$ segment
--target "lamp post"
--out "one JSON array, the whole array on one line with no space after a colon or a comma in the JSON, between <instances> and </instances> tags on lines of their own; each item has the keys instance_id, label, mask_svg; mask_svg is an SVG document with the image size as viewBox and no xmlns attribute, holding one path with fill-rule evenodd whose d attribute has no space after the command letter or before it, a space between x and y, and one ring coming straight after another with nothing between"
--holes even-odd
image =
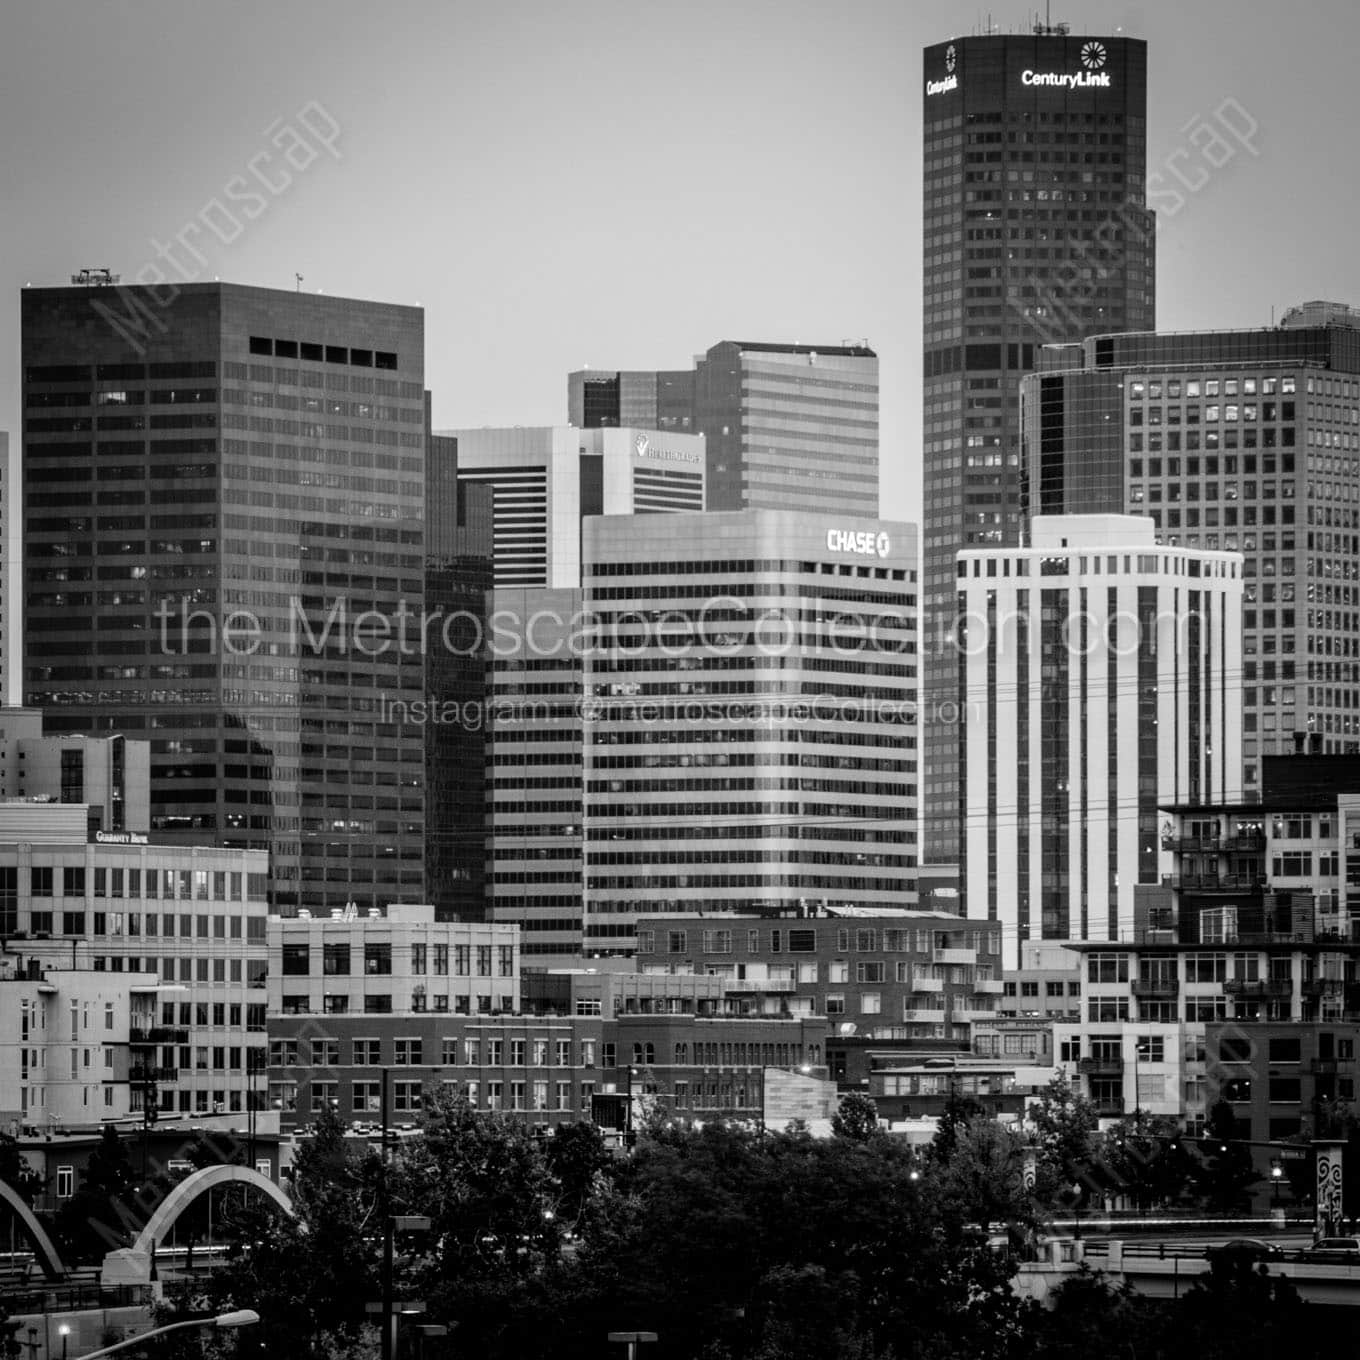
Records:
<instances>
[{"instance_id":1,"label":"lamp post","mask_svg":"<svg viewBox=\"0 0 1360 1360\"><path fill-rule=\"evenodd\" d=\"M654 1343L658 1340L656 1332L640 1331L624 1331L607 1333L607 1338L610 1343L619 1343L627 1345L627 1360L637 1360L637 1348L640 1343Z\"/></svg>"},{"instance_id":2,"label":"lamp post","mask_svg":"<svg viewBox=\"0 0 1360 1360\"><path fill-rule=\"evenodd\" d=\"M259 1323L259 1314L251 1309L240 1309L218 1315L184 1320L153 1329L110 1346L86 1353L80 1360L96 1360L100 1357L130 1348L143 1346L151 1338L187 1328L238 1328Z\"/></svg>"},{"instance_id":3,"label":"lamp post","mask_svg":"<svg viewBox=\"0 0 1360 1360\"><path fill-rule=\"evenodd\" d=\"M58 1333L61 1338L62 1344L62 1360L67 1360L67 1355L68 1341L71 1328L68 1324L63 1323L58 1328Z\"/></svg>"}]
</instances>

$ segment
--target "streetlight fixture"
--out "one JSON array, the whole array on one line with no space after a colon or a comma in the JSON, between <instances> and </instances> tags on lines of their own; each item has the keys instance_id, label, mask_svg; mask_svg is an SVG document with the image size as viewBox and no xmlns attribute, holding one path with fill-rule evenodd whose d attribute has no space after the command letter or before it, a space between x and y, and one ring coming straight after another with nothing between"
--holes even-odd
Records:
<instances>
[{"instance_id":1,"label":"streetlight fixture","mask_svg":"<svg viewBox=\"0 0 1360 1360\"><path fill-rule=\"evenodd\" d=\"M104 1348L86 1353L80 1360L93 1360L129 1348L142 1346L151 1339L174 1331L191 1328L238 1328L256 1324L260 1321L259 1314L253 1309L240 1309L217 1315L184 1320L159 1327Z\"/></svg>"},{"instance_id":2,"label":"streetlight fixture","mask_svg":"<svg viewBox=\"0 0 1360 1360\"><path fill-rule=\"evenodd\" d=\"M58 1328L58 1333L61 1338L62 1344L62 1360L67 1360L67 1352L69 1335L72 1328L67 1324L63 1323Z\"/></svg>"},{"instance_id":3,"label":"streetlight fixture","mask_svg":"<svg viewBox=\"0 0 1360 1360\"><path fill-rule=\"evenodd\" d=\"M642 1331L636 1331L624 1332L609 1332L606 1337L610 1343L619 1343L627 1345L627 1360L637 1360L637 1348L640 1343L655 1343L658 1338L656 1332Z\"/></svg>"}]
</instances>

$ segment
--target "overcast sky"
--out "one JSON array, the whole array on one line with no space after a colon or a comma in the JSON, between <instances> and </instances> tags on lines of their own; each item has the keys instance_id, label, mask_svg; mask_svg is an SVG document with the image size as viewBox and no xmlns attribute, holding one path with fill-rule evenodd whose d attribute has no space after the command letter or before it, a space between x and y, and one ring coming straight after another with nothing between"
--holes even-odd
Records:
<instances>
[{"instance_id":1,"label":"overcast sky","mask_svg":"<svg viewBox=\"0 0 1360 1360\"><path fill-rule=\"evenodd\" d=\"M26 284L63 284L79 266L109 266L129 280L215 199L235 206L240 226L188 234L203 257L174 256L195 278L310 290L423 305L437 427L563 422L566 373L574 367L676 367L721 338L832 343L866 338L881 356L884 516L915 518L919 510L920 48L975 29L987 10L929 0L691 0L679 6L609 0L481 4L458 0L303 0L237 3L11 0L0 19L0 429L18 430L18 291ZM1142 6L1073 2L1051 12L1081 33L1123 32L1149 41L1149 174L1175 164L1195 183L1204 161L1191 136L1231 100L1258 129L1165 219L1159 238L1158 318L1161 329L1256 326L1292 302L1324 296L1360 304L1356 136L1360 7L1352 1L1151 0ZM252 164L279 185L248 204L240 196ZM304 138L286 183L278 144L291 127ZM990 12L996 26L1022 29L1031 12L1022 4Z\"/></svg>"}]
</instances>

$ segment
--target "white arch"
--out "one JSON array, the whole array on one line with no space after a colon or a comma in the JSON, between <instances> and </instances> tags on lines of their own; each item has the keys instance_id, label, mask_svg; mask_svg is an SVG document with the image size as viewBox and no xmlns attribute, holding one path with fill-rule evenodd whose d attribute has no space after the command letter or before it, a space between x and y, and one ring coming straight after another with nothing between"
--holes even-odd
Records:
<instances>
[{"instance_id":1,"label":"white arch","mask_svg":"<svg viewBox=\"0 0 1360 1360\"><path fill-rule=\"evenodd\" d=\"M9 1206L21 1223L47 1278L56 1279L64 1277L67 1272L50 1238L27 1204L14 1188L0 1179L0 1199Z\"/></svg>"},{"instance_id":2,"label":"white arch","mask_svg":"<svg viewBox=\"0 0 1360 1360\"><path fill-rule=\"evenodd\" d=\"M290 1200L274 1183L251 1168L238 1165L219 1165L198 1170L174 1186L149 1219L130 1250L150 1256L158 1242L188 1205L200 1196L223 1184L240 1183L264 1193L288 1216L295 1216Z\"/></svg>"}]
</instances>

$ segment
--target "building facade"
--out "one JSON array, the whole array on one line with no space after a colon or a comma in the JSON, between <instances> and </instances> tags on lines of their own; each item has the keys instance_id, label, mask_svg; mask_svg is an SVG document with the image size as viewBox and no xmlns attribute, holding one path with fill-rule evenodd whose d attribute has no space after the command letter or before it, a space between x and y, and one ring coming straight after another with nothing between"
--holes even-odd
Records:
<instances>
[{"instance_id":1,"label":"building facade","mask_svg":"<svg viewBox=\"0 0 1360 1360\"><path fill-rule=\"evenodd\" d=\"M588 953L632 953L637 919L663 912L727 911L769 913L914 905L916 849L916 546L914 526L824 514L756 510L691 517L598 517L587 520L584 607L592 631L583 657L584 933Z\"/></svg>"},{"instance_id":2,"label":"building facade","mask_svg":"<svg viewBox=\"0 0 1360 1360\"><path fill-rule=\"evenodd\" d=\"M1055 348L1045 363L1051 370L1025 379L1022 392L1027 498L1032 513L1124 513L1148 516L1162 544L1242 553L1244 560L1242 687L1245 791L1259 797L1265 756L1300 751L1345 752L1360 749L1360 509L1351 499L1360 461L1360 323L1353 308L1310 302L1282 326L1255 330L1097 336L1078 346Z\"/></svg>"},{"instance_id":3,"label":"building facade","mask_svg":"<svg viewBox=\"0 0 1360 1360\"><path fill-rule=\"evenodd\" d=\"M956 662L965 835L962 884L970 913L1003 923L1007 966L1016 967L1022 946L1030 940L1119 940L1133 928L1136 884L1159 884L1163 868L1157 833L1159 804L1211 802L1240 798L1241 744L1237 678L1241 667L1241 558L1235 553L1158 546L1146 518L1058 516L1035 518L1030 548L962 551L958 559L959 612L965 628Z\"/></svg>"},{"instance_id":4,"label":"building facade","mask_svg":"<svg viewBox=\"0 0 1360 1360\"><path fill-rule=\"evenodd\" d=\"M822 1015L839 1032L878 1040L941 1039L968 1040L975 1021L992 1019L1001 989L1000 960L1001 934L995 923L906 911L880 914L869 911L837 916L793 916L777 919L733 913L643 916L637 923L637 966L645 972L688 973L719 977L727 996L751 1015Z\"/></svg>"},{"instance_id":5,"label":"building facade","mask_svg":"<svg viewBox=\"0 0 1360 1360\"><path fill-rule=\"evenodd\" d=\"M72 803L0 803L0 933L44 968L71 964L100 973L129 975L136 990L155 992L156 1019L149 1028L133 1025L134 1065L142 1074L129 1093L134 1112L151 1102L166 1113L229 1114L261 1102L265 1051L267 859L263 851L164 845L138 833L91 830L86 806Z\"/></svg>"},{"instance_id":6,"label":"building facade","mask_svg":"<svg viewBox=\"0 0 1360 1360\"><path fill-rule=\"evenodd\" d=\"M580 587L582 572L582 520L587 515L647 515L704 509L704 441L690 434L639 428L578 428L565 426L474 429L443 432L438 438L454 452L459 486L489 486L492 497L493 579L496 587L567 589Z\"/></svg>"},{"instance_id":7,"label":"building facade","mask_svg":"<svg viewBox=\"0 0 1360 1360\"><path fill-rule=\"evenodd\" d=\"M872 518L878 515L878 359L868 345L813 345L723 341L695 359L693 370L648 373L582 370L568 376L568 421L581 428L637 424L661 430L690 430L704 437L707 461L707 510L734 511L752 508L833 513Z\"/></svg>"},{"instance_id":8,"label":"building facade","mask_svg":"<svg viewBox=\"0 0 1360 1360\"><path fill-rule=\"evenodd\" d=\"M393 904L384 914L375 909L364 915L337 911L328 917L271 918L268 925L269 957L277 962L270 971L268 1004L271 1015L305 1015L323 1017L323 1024L341 1015L436 1014L489 1014L519 1010L519 942L517 929L506 925L437 921L431 904Z\"/></svg>"},{"instance_id":9,"label":"building facade","mask_svg":"<svg viewBox=\"0 0 1360 1360\"><path fill-rule=\"evenodd\" d=\"M1013 546L1021 541L1021 466L1017 390L1043 344L1110 331L1154 326L1154 230L1146 192L1146 45L1130 38L1077 36L1061 25L1023 34L988 34L935 43L924 50L923 386L925 718L924 858L931 862L956 862L961 814L957 732L950 715L956 681L953 651L955 554L960 548Z\"/></svg>"},{"instance_id":10,"label":"building facade","mask_svg":"<svg viewBox=\"0 0 1360 1360\"><path fill-rule=\"evenodd\" d=\"M24 703L45 709L52 732L121 732L151 741L151 830L165 840L270 851L271 903L280 911L423 897L423 734L374 721L380 695L420 694L424 667L418 648L402 647L391 631L422 611L425 419L422 313L420 309L216 283L178 286L171 306L149 288L34 288L22 292L25 623Z\"/></svg>"}]
</instances>

